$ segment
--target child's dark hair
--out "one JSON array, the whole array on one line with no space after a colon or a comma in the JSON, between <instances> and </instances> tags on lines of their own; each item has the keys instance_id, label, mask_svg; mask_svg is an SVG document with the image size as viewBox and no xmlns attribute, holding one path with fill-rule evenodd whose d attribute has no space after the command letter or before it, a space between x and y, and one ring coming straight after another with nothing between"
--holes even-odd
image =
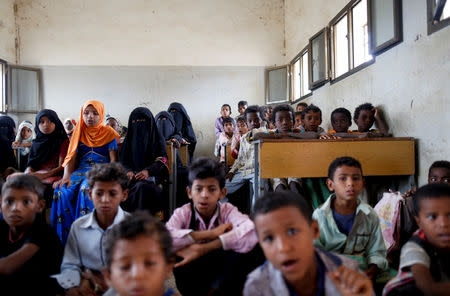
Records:
<instances>
[{"instance_id":1,"label":"child's dark hair","mask_svg":"<svg viewBox=\"0 0 450 296\"><path fill-rule=\"evenodd\" d=\"M449 161L441 160L440 161L436 161L430 166L428 175L430 175L432 169L437 168L442 168L446 169L450 171L450 163Z\"/></svg>"},{"instance_id":2,"label":"child's dark hair","mask_svg":"<svg viewBox=\"0 0 450 296\"><path fill-rule=\"evenodd\" d=\"M244 116L239 116L238 118L237 116L236 123L241 122L245 124L246 126L247 124L247 122Z\"/></svg>"},{"instance_id":3,"label":"child's dark hair","mask_svg":"<svg viewBox=\"0 0 450 296\"><path fill-rule=\"evenodd\" d=\"M340 167L345 166L351 167L355 167L360 169L362 176L362 168L360 162L354 158L347 156L343 156L345 157L340 157L334 160L330 165L328 169L328 178L332 180L333 180L335 171Z\"/></svg>"},{"instance_id":4,"label":"child's dark hair","mask_svg":"<svg viewBox=\"0 0 450 296\"><path fill-rule=\"evenodd\" d=\"M374 106L370 103L365 103L363 104L362 104L357 107L356 108L354 112L354 120L357 120L359 117L361 110L365 110L372 111L374 112L373 113L376 111L373 111Z\"/></svg>"},{"instance_id":5,"label":"child's dark hair","mask_svg":"<svg viewBox=\"0 0 450 296\"><path fill-rule=\"evenodd\" d=\"M205 157L200 157L195 160L190 166L188 175L189 183L189 187L192 187L193 182L197 179L215 178L219 183L220 189L223 189L225 185L225 173L223 168L217 159Z\"/></svg>"},{"instance_id":6,"label":"child's dark hair","mask_svg":"<svg viewBox=\"0 0 450 296\"><path fill-rule=\"evenodd\" d=\"M276 105L272 112L272 119L271 117L272 122L275 122L275 117L277 112L283 111L287 111L290 112L292 121L294 121L294 113L293 109L290 105L286 104Z\"/></svg>"},{"instance_id":7,"label":"child's dark hair","mask_svg":"<svg viewBox=\"0 0 450 296\"><path fill-rule=\"evenodd\" d=\"M331 114L331 120L335 114L342 114L346 117L347 117L350 123L351 123L352 117L351 119L351 114L349 110L345 108L338 108L334 110L333 111Z\"/></svg>"},{"instance_id":8,"label":"child's dark hair","mask_svg":"<svg viewBox=\"0 0 450 296\"><path fill-rule=\"evenodd\" d=\"M234 127L235 123L234 120L230 117L226 117L228 118L224 118L222 124L223 122L223 126L225 126L226 123L231 123Z\"/></svg>"},{"instance_id":9,"label":"child's dark hair","mask_svg":"<svg viewBox=\"0 0 450 296\"><path fill-rule=\"evenodd\" d=\"M36 177L32 175L21 173L16 173L18 174L11 175L3 185L1 192L4 196L5 191L9 189L22 189L34 193L38 196L38 200L44 200L44 192L45 188L41 181Z\"/></svg>"},{"instance_id":10,"label":"child's dark hair","mask_svg":"<svg viewBox=\"0 0 450 296\"><path fill-rule=\"evenodd\" d=\"M308 222L309 223L313 222L312 215L312 210L310 205L298 194L288 190L281 190L283 191L268 192L263 196L256 201L252 214L253 221L258 215L268 213L284 207L293 207L297 208Z\"/></svg>"},{"instance_id":11,"label":"child's dark hair","mask_svg":"<svg viewBox=\"0 0 450 296\"><path fill-rule=\"evenodd\" d=\"M242 100L238 102L238 108L242 106L248 106L248 102L244 100Z\"/></svg>"},{"instance_id":12,"label":"child's dark hair","mask_svg":"<svg viewBox=\"0 0 450 296\"><path fill-rule=\"evenodd\" d=\"M294 118L300 115L301 117L302 113L301 111L297 111L295 112L294 113Z\"/></svg>"},{"instance_id":13,"label":"child's dark hair","mask_svg":"<svg viewBox=\"0 0 450 296\"><path fill-rule=\"evenodd\" d=\"M308 106L308 104L304 102L301 102L297 104L296 108L298 108L298 106L303 106L305 108L309 107Z\"/></svg>"},{"instance_id":14,"label":"child's dark hair","mask_svg":"<svg viewBox=\"0 0 450 296\"><path fill-rule=\"evenodd\" d=\"M315 113L319 113L320 115L320 119L322 119L322 113L320 108L312 104L308 106L302 111L301 116L301 118L304 119L306 114L311 111Z\"/></svg>"},{"instance_id":15,"label":"child's dark hair","mask_svg":"<svg viewBox=\"0 0 450 296\"><path fill-rule=\"evenodd\" d=\"M107 163L105 164L98 164L94 165L92 169L88 172L86 174L87 179L89 188L93 188L96 182L116 182L120 184L123 190L127 189L128 185L128 179L127 174L123 166L119 163Z\"/></svg>"},{"instance_id":16,"label":"child's dark hair","mask_svg":"<svg viewBox=\"0 0 450 296\"><path fill-rule=\"evenodd\" d=\"M450 198L450 185L446 184L438 183L432 183L423 186L418 189L415 194L413 199L415 215L418 216L419 214L420 209L422 200L429 199L446 198Z\"/></svg>"},{"instance_id":17,"label":"child's dark hair","mask_svg":"<svg viewBox=\"0 0 450 296\"><path fill-rule=\"evenodd\" d=\"M256 113L256 114L260 115L259 110L259 106L257 105L252 105L247 107L244 113L245 118L247 121L247 118L248 114L252 113Z\"/></svg>"},{"instance_id":18,"label":"child's dark hair","mask_svg":"<svg viewBox=\"0 0 450 296\"><path fill-rule=\"evenodd\" d=\"M228 104L223 104L221 108L222 111L223 107L228 107L230 111L230 115L231 113L231 106Z\"/></svg>"},{"instance_id":19,"label":"child's dark hair","mask_svg":"<svg viewBox=\"0 0 450 296\"><path fill-rule=\"evenodd\" d=\"M128 216L109 231L106 237L105 248L105 261L107 269L110 270L116 244L120 240L134 240L140 236L144 236L154 238L160 246L167 263L172 263L174 259L174 255L172 247L172 239L170 234L164 225L156 218L152 216L146 211L138 211Z\"/></svg>"}]
</instances>

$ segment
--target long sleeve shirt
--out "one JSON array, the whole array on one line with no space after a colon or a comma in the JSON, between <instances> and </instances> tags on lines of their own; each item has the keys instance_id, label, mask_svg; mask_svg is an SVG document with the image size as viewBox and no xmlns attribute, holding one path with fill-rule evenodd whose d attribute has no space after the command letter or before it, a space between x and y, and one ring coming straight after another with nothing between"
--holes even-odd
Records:
<instances>
[{"instance_id":1,"label":"long sleeve shirt","mask_svg":"<svg viewBox=\"0 0 450 296\"><path fill-rule=\"evenodd\" d=\"M378 216L372 207L358 199L358 205L356 209L353 225L348 235L346 235L340 231L334 219L331 207L332 202L335 198L335 194L332 194L322 206L314 211L313 218L319 222L320 236L315 242L315 245L329 251L335 252L346 255L361 257L363 261L361 268L365 267L371 264L376 264L382 270L387 270L388 264L386 257L387 252L382 235Z\"/></svg>"},{"instance_id":2,"label":"long sleeve shirt","mask_svg":"<svg viewBox=\"0 0 450 296\"><path fill-rule=\"evenodd\" d=\"M231 144L230 145L234 142L239 141L240 137L239 133L235 133L230 137L224 132L222 132L219 136L218 140L216 142L215 152L218 152L216 156L220 156L220 161L222 162L226 161L225 158L225 151L226 147L223 145L227 144Z\"/></svg>"},{"instance_id":3,"label":"long sleeve shirt","mask_svg":"<svg viewBox=\"0 0 450 296\"><path fill-rule=\"evenodd\" d=\"M233 229L219 236L222 246L224 250L232 250L239 253L245 253L253 249L258 241L254 228L254 224L247 215L240 213L236 207L229 203L224 203L218 202L216 211L207 226L200 215L196 211L192 213L191 204L187 204L175 210L169 221L165 224L173 239L173 246L175 251L179 250L195 242L189 234L194 231L203 231L213 229L220 225L227 223L233 223ZM195 229L189 229L192 214L195 215L196 225Z\"/></svg>"},{"instance_id":4,"label":"long sleeve shirt","mask_svg":"<svg viewBox=\"0 0 450 296\"><path fill-rule=\"evenodd\" d=\"M218 117L215 122L215 133L218 140L220 134L223 132L224 132L223 123L223 117ZM234 129L233 132L238 132L235 120L232 117Z\"/></svg>"}]
</instances>

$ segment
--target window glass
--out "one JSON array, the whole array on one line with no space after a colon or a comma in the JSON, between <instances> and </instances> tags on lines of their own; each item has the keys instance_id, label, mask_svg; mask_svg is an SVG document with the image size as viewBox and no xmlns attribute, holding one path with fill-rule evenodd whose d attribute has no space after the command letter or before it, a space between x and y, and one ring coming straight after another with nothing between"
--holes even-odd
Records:
<instances>
[{"instance_id":1,"label":"window glass","mask_svg":"<svg viewBox=\"0 0 450 296\"><path fill-rule=\"evenodd\" d=\"M308 51L307 51L302 55L301 59L302 63L302 96L309 94L311 91L309 88L309 81L308 62Z\"/></svg>"},{"instance_id":2,"label":"window glass","mask_svg":"<svg viewBox=\"0 0 450 296\"><path fill-rule=\"evenodd\" d=\"M348 55L349 55L348 38L348 18L346 14L340 21L338 21L334 27L334 48L335 70L335 78L345 73L349 70Z\"/></svg>"},{"instance_id":3,"label":"window glass","mask_svg":"<svg viewBox=\"0 0 450 296\"><path fill-rule=\"evenodd\" d=\"M367 10L367 0L361 0L358 4L354 6L352 11L353 23L353 38L354 68L368 61L372 58L369 51L369 37L368 33Z\"/></svg>"}]
</instances>

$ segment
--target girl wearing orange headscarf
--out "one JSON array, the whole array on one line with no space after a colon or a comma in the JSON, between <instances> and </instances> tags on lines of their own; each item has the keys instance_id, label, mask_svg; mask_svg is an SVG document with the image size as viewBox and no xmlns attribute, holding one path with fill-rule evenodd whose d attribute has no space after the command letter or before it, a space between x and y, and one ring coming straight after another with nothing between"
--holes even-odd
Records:
<instances>
[{"instance_id":1,"label":"girl wearing orange headscarf","mask_svg":"<svg viewBox=\"0 0 450 296\"><path fill-rule=\"evenodd\" d=\"M101 102L93 100L88 100L82 107L79 121L75 128L68 148L67 155L63 163L64 171L63 178L59 181L54 183L55 190L50 218L52 224L55 228L63 243L65 244L72 222L79 217L89 213L94 209L93 204L88 195L88 186L85 174L91 169L93 165L98 163L117 162L117 141L118 133L110 127L104 124L104 106Z\"/></svg>"}]
</instances>

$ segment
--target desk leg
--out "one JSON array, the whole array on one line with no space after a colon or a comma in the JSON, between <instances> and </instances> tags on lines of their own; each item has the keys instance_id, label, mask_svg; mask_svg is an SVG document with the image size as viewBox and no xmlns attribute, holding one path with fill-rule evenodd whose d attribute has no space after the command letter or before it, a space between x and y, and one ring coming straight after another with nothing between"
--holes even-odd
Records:
<instances>
[{"instance_id":1,"label":"desk leg","mask_svg":"<svg viewBox=\"0 0 450 296\"><path fill-rule=\"evenodd\" d=\"M254 204L258 198L259 198L261 193L260 188L260 181L261 183L260 176L260 168L259 163L260 147L261 143L256 143L254 149L254 166L255 170L254 175L254 186L253 191L254 193L252 199L251 205L251 209L253 209Z\"/></svg>"},{"instance_id":2,"label":"desk leg","mask_svg":"<svg viewBox=\"0 0 450 296\"><path fill-rule=\"evenodd\" d=\"M171 174L169 178L169 183L170 181L169 188L169 216L171 216L173 212L175 207L176 195L176 167L177 169L176 160L176 150L177 149L172 146L172 148L170 152L171 154L172 161Z\"/></svg>"}]
</instances>

